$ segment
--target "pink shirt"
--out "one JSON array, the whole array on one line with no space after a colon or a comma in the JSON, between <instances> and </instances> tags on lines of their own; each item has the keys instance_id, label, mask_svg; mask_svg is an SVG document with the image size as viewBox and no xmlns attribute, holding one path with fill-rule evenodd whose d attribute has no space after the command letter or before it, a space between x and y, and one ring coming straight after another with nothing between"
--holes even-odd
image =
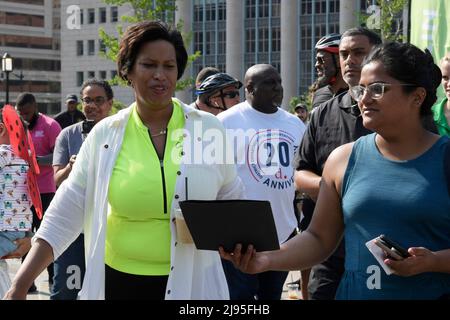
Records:
<instances>
[{"instance_id":1,"label":"pink shirt","mask_svg":"<svg viewBox=\"0 0 450 320\"><path fill-rule=\"evenodd\" d=\"M35 150L37 156L44 156L53 153L56 139L61 130L60 125L53 119L40 113L39 114L37 122L33 129L30 131L32 138ZM40 193L53 193L56 191L56 187L53 176L53 168L51 164L49 165L39 165L40 173L37 177L37 180Z\"/></svg>"}]
</instances>

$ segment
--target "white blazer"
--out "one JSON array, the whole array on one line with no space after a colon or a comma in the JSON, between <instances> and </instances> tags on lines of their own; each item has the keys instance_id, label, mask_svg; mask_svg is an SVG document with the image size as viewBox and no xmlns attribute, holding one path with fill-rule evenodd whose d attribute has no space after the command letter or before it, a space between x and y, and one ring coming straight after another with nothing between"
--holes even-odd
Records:
<instances>
[{"instance_id":1,"label":"white blazer","mask_svg":"<svg viewBox=\"0 0 450 320\"><path fill-rule=\"evenodd\" d=\"M125 130L133 105L105 119L95 126L81 147L72 171L68 178L60 186L44 217L41 226L33 239L42 238L52 246L55 260L77 237L84 230L86 266L86 271L79 299L105 299L104 284L105 275L104 268L105 240L107 223L108 201L107 197L109 182L122 143ZM178 201L185 199L185 177L188 177L188 188L189 199L205 200L220 199L244 199L244 186L237 175L234 164L180 164L181 175L177 176L176 187L170 213L171 221L171 269L168 280L165 299L229 299L228 288L218 252L197 250L194 245L177 243L177 235L174 220L174 210L179 208ZM209 129L224 131L222 124L212 115L195 109L180 102L184 113L186 133L182 149L192 153L194 144L204 147L212 144L204 136L205 131Z\"/></svg>"}]
</instances>

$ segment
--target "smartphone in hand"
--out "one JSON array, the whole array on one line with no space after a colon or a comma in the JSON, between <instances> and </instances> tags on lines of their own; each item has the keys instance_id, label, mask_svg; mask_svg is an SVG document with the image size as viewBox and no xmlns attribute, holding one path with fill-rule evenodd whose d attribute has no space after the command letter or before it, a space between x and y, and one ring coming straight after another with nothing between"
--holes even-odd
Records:
<instances>
[{"instance_id":1,"label":"smartphone in hand","mask_svg":"<svg viewBox=\"0 0 450 320\"><path fill-rule=\"evenodd\" d=\"M384 235L381 235L375 239L375 244L382 249L387 253L388 257L394 260L402 260L410 256L410 255L407 250L395 242Z\"/></svg>"}]
</instances>

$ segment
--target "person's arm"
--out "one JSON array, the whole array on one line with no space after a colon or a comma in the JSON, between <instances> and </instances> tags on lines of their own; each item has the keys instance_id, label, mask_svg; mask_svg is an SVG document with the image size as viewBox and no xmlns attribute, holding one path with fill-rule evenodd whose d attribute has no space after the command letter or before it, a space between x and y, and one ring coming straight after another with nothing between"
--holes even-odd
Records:
<instances>
[{"instance_id":1,"label":"person's arm","mask_svg":"<svg viewBox=\"0 0 450 320\"><path fill-rule=\"evenodd\" d=\"M76 155L72 155L67 165L53 165L54 175L54 179L56 186L59 186L65 180L66 180L72 170L72 167L75 161L76 157Z\"/></svg>"},{"instance_id":2,"label":"person's arm","mask_svg":"<svg viewBox=\"0 0 450 320\"><path fill-rule=\"evenodd\" d=\"M296 164L296 170L294 177L294 179L296 190L302 193L306 193L310 198L316 201L318 196L321 177L316 173L318 172L316 154L316 131L318 119L317 118L320 111L317 111L311 115L311 119L303 138L295 160Z\"/></svg>"},{"instance_id":3,"label":"person's arm","mask_svg":"<svg viewBox=\"0 0 450 320\"><path fill-rule=\"evenodd\" d=\"M53 252L51 246L45 241L39 238L34 244L28 254L18 271L14 279L10 288L3 299L25 300L29 289L33 282L39 275L53 260Z\"/></svg>"},{"instance_id":4,"label":"person's arm","mask_svg":"<svg viewBox=\"0 0 450 320\"><path fill-rule=\"evenodd\" d=\"M301 270L306 269L321 262L334 252L343 235L344 229L343 216L342 218L340 193L343 175L347 166L349 156L351 152L352 144L347 144L336 149L330 156L325 165L324 172L318 199L310 226L306 231L296 236L281 246L280 250L263 252L256 252L251 245L242 256L241 251L242 246L238 244L233 253L227 253L221 247L219 250L222 258L232 261L234 265L242 271L248 273L257 273L272 270Z\"/></svg>"},{"instance_id":5,"label":"person's arm","mask_svg":"<svg viewBox=\"0 0 450 320\"><path fill-rule=\"evenodd\" d=\"M411 276L426 272L433 272L450 273L450 249L442 250L434 252L422 247L413 247L408 249L408 253L412 256L400 261L396 261L391 259L386 259L384 262L393 269L395 274L402 276Z\"/></svg>"},{"instance_id":6,"label":"person's arm","mask_svg":"<svg viewBox=\"0 0 450 320\"><path fill-rule=\"evenodd\" d=\"M30 250L31 246L31 237L26 237L19 239L15 240L15 243L17 246L16 250L1 258L4 259L17 259L22 257Z\"/></svg>"},{"instance_id":7,"label":"person's arm","mask_svg":"<svg viewBox=\"0 0 450 320\"><path fill-rule=\"evenodd\" d=\"M313 172L308 170L300 170L295 172L294 178L296 190L302 193L306 193L313 201L317 201L317 198L319 193L321 177Z\"/></svg>"}]
</instances>

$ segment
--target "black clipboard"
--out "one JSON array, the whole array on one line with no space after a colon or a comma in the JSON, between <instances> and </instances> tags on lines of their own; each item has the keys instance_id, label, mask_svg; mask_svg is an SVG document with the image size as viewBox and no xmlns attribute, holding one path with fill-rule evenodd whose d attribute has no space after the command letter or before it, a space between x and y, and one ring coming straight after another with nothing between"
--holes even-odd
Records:
<instances>
[{"instance_id":1,"label":"black clipboard","mask_svg":"<svg viewBox=\"0 0 450 320\"><path fill-rule=\"evenodd\" d=\"M277 250L280 248L275 224L271 208L269 201L247 200L187 200L178 202L197 249L218 251L219 246L223 246L227 252L233 251L236 244L241 243L244 250L251 243L257 251L264 251Z\"/></svg>"}]
</instances>

